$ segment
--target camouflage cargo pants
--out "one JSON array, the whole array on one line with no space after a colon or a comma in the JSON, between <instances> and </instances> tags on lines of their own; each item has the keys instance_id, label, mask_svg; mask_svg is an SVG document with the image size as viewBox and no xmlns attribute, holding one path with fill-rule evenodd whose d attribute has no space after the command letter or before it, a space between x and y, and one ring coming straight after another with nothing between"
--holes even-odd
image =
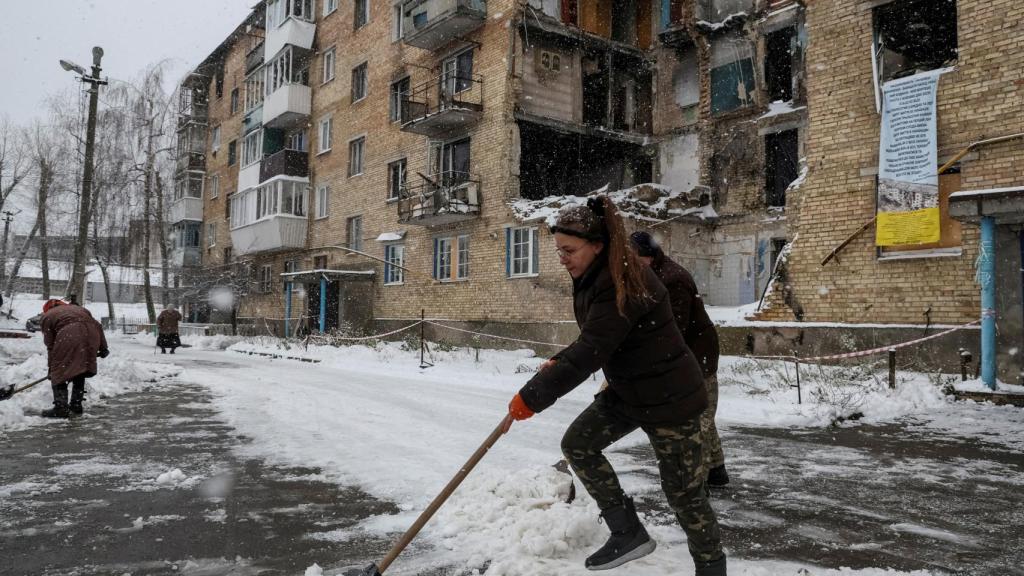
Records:
<instances>
[{"instance_id":1,"label":"camouflage cargo pants","mask_svg":"<svg viewBox=\"0 0 1024 576\"><path fill-rule=\"evenodd\" d=\"M704 484L706 473L702 456L701 431L698 417L684 424L670 427L643 427L653 447L658 463L662 487L669 504L686 534L691 555L696 561L711 562L722 556L719 525L705 493ZM564 454L577 476L602 510L621 504L626 498L615 473L602 451L610 445L635 430L638 426L614 413L604 400L603 395L598 395L594 402L578 416L563 436L561 447Z\"/></svg>"},{"instance_id":2,"label":"camouflage cargo pants","mask_svg":"<svg viewBox=\"0 0 1024 576\"><path fill-rule=\"evenodd\" d=\"M717 411L718 397L718 386L717 375L712 375L704 379L708 395L708 406L702 414L700 420L701 431L704 448L703 452L706 471L724 464L724 456L719 435L715 423L715 416Z\"/></svg>"}]
</instances>

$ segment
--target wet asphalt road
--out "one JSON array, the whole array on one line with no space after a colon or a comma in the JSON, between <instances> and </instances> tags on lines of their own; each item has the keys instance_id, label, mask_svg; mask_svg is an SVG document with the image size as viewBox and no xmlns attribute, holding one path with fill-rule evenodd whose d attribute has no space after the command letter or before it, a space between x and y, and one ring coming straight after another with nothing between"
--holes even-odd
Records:
<instances>
[{"instance_id":1,"label":"wet asphalt road","mask_svg":"<svg viewBox=\"0 0 1024 576\"><path fill-rule=\"evenodd\" d=\"M239 455L249 441L219 419L206 389L172 380L154 383L148 390L87 404L87 417L0 435L0 575L180 574L199 575L301 574L315 561L334 575L340 567L366 564L381 557L393 542L346 531L367 516L397 512L395 506L325 480L317 469L279 467ZM1024 575L1024 457L1000 445L925 433L906 425L882 427L859 426L824 430L728 429L723 434L733 483L713 496L728 551L739 558L789 560L831 567L925 569L938 574ZM659 491L638 494L640 507L661 525L674 523ZM642 465L628 474L651 475L656 470L650 450L638 447L627 452ZM408 552L392 572L398 574L418 574ZM444 569L422 574L460 574Z\"/></svg>"}]
</instances>

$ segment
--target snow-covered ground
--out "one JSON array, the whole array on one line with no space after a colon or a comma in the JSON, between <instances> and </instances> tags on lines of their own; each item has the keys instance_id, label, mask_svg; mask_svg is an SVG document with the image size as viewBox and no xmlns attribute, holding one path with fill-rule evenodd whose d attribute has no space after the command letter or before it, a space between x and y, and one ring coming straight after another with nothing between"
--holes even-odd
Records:
<instances>
[{"instance_id":1,"label":"snow-covered ground","mask_svg":"<svg viewBox=\"0 0 1024 576\"><path fill-rule=\"evenodd\" d=\"M327 531L311 536L343 545L364 535L393 535L404 530L504 416L508 401L544 359L528 351L434 351L431 368L420 369L418 353L395 342L373 346L286 348L277 340L194 339L176 356L153 356L152 336L124 337L110 334L113 355L101 364L101 375L89 382L97 393L112 395L145 386L147 381L178 372L177 379L208 387L227 422L254 441L241 448L246 456L262 458L274 464L315 467L336 484L359 487L375 497L397 503L403 513L372 518L351 529ZM561 458L558 441L568 424L589 403L600 382L599 374L540 415L512 427L426 528L421 538L433 546L401 558L388 573L409 574L439 566L479 567L489 562L486 575L584 574L583 559L605 540L606 528L598 523L596 506L583 492L572 504L562 503L567 478L550 467ZM941 392L942 380L922 374L901 373L898 389L892 392L868 373L823 370L804 376L803 404L799 404L785 365L726 357L720 371L719 426L820 427L860 413L860 423L908 422L934 434L1024 447L1024 416L1019 409L972 403L955 403ZM648 575L689 574L693 570L682 531L668 519L648 518L660 547L654 554L631 564L631 571ZM773 574L862 575L898 574L884 569L835 570L797 564L730 557L730 573L757 576ZM26 382L45 369L39 335L29 340L0 340L0 350L9 357L28 359L3 371L5 382ZM39 422L22 416L21 407L45 405L49 392L45 385L0 404L0 429ZM625 475L625 488L632 493L657 493L655 476ZM641 465L627 453L615 452L610 457L617 470L628 471ZM316 364L240 354L247 350L320 360ZM634 433L616 445L620 449L646 443L643 433Z\"/></svg>"}]
</instances>

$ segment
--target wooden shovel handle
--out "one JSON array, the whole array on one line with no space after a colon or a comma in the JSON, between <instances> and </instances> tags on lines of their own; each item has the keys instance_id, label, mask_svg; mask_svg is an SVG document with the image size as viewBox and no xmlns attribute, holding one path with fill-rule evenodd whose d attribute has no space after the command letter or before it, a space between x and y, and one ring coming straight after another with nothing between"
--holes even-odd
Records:
<instances>
[{"instance_id":1,"label":"wooden shovel handle","mask_svg":"<svg viewBox=\"0 0 1024 576\"><path fill-rule=\"evenodd\" d=\"M378 565L378 572L383 573L417 535L423 527L450 496L487 452L506 431L511 423L511 415L506 415L499 424L437 496L419 516L413 524L396 543Z\"/></svg>"}]
</instances>

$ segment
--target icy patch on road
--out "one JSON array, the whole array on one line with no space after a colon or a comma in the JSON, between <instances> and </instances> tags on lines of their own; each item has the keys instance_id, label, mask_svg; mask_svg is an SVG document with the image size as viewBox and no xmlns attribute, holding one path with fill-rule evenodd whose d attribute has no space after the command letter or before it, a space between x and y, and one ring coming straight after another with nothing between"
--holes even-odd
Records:
<instances>
[{"instance_id":1,"label":"icy patch on road","mask_svg":"<svg viewBox=\"0 0 1024 576\"><path fill-rule=\"evenodd\" d=\"M910 523L898 523L890 526L890 529L897 532L913 534L929 538L980 549L981 545L977 540L964 535L940 529L922 526Z\"/></svg>"}]
</instances>

